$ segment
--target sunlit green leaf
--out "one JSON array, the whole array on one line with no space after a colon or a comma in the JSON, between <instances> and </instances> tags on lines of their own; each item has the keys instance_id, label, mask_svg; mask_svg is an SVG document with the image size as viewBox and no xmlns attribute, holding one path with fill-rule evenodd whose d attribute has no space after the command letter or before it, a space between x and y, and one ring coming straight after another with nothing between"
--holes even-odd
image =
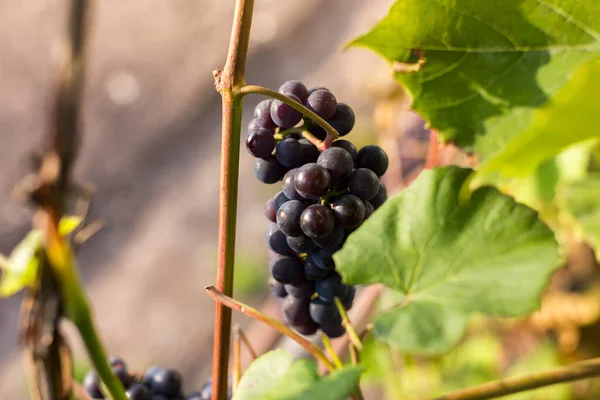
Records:
<instances>
[{"instance_id":1,"label":"sunlit green leaf","mask_svg":"<svg viewBox=\"0 0 600 400\"><path fill-rule=\"evenodd\" d=\"M404 295L397 304L374 317L375 332L379 337L402 350L421 353L433 353L447 351L460 339L470 313L481 313L500 316L518 316L531 312L539 306L540 296L547 284L550 275L559 264L558 246L553 234L538 218L536 212L491 188L483 188L474 192L468 204L460 204L458 196L459 190L472 170L449 167L423 172L410 187L388 201L356 231L350 235L344 247L334 255L337 266L345 281L351 284L382 283Z\"/></svg>"},{"instance_id":2,"label":"sunlit green leaf","mask_svg":"<svg viewBox=\"0 0 600 400\"><path fill-rule=\"evenodd\" d=\"M42 243L42 232L37 230L32 230L27 235L15 248L11 253L7 261L5 258L2 263L2 274L0 280L0 297L7 297L16 293L26 286L31 285L35 280L40 262L40 250Z\"/></svg>"},{"instance_id":3,"label":"sunlit green leaf","mask_svg":"<svg viewBox=\"0 0 600 400\"><path fill-rule=\"evenodd\" d=\"M58 229L60 235L65 236L69 234L74 230L82 223L83 219L82 217L73 215L67 215L62 217L59 224Z\"/></svg>"}]
</instances>

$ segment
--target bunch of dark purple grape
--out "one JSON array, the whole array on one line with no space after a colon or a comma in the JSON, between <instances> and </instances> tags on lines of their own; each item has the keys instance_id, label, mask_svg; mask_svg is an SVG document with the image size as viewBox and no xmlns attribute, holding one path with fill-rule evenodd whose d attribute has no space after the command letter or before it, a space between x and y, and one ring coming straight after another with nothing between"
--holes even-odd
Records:
<instances>
[{"instance_id":1,"label":"bunch of dark purple grape","mask_svg":"<svg viewBox=\"0 0 600 400\"><path fill-rule=\"evenodd\" d=\"M356 289L343 283L335 268L333 254L342 247L348 235L362 224L387 198L387 191L380 178L388 169L388 157L380 147L371 145L358 150L350 141L340 139L332 142L331 147L321 152L313 143L300 135L304 130L321 141L327 137L322 128L288 105L278 100L264 100L255 107L254 120L250 123L246 143L247 150L257 158L254 169L257 178L268 185L282 180L282 190L266 203L265 215L272 223L268 230L267 241L272 251L270 258L271 277L270 284L273 293L282 299L282 306L286 323L304 335L314 334L319 328L330 337L339 337L345 333L341 318L333 298L338 297L346 309L351 309ZM328 122L343 137L353 129L355 121L354 113L348 105L338 102L330 91L320 87L309 90L299 81L288 81L280 87L279 92L304 105Z\"/></svg>"},{"instance_id":2,"label":"bunch of dark purple grape","mask_svg":"<svg viewBox=\"0 0 600 400\"><path fill-rule=\"evenodd\" d=\"M128 399L133 400L210 400L212 393L212 379L207 380L201 390L190 394L186 396L183 393L183 381L181 373L178 370L155 367L151 367L141 374L136 374L128 372L125 362L119 357L111 359L111 366L113 371L125 388ZM105 399L100 383L100 379L96 371L92 370L86 376L83 382L83 388L91 399ZM227 399L231 399L231 394L229 394Z\"/></svg>"}]
</instances>

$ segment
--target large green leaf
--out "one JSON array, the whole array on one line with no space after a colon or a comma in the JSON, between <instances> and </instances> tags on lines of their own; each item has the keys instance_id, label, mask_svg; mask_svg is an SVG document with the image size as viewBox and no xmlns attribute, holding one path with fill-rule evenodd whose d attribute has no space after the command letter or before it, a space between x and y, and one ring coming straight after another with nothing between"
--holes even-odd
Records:
<instances>
[{"instance_id":1,"label":"large green leaf","mask_svg":"<svg viewBox=\"0 0 600 400\"><path fill-rule=\"evenodd\" d=\"M546 105L535 113L531 128L513 138L502 149L482 164L470 184L471 188L479 187L487 183L495 183L512 178L522 178L533 174L540 164L572 146L587 141L597 141L600 137L598 129L600 125L600 104L592 100L600 90L600 57L580 68L572 79L557 95L550 104Z\"/></svg>"},{"instance_id":2,"label":"large green leaf","mask_svg":"<svg viewBox=\"0 0 600 400\"><path fill-rule=\"evenodd\" d=\"M361 372L361 368L347 367L333 373L322 379L318 376L316 362L308 360L301 360L294 362L292 355L283 350L279 349L267 353L253 362L244 374L233 400L310 400L318 398L325 400L338 400L345 399L357 385Z\"/></svg>"},{"instance_id":3,"label":"large green leaf","mask_svg":"<svg viewBox=\"0 0 600 400\"><path fill-rule=\"evenodd\" d=\"M514 136L529 126L536 108L545 103L569 80L571 73L600 51L600 1L593 0L397 0L388 15L368 33L350 44L368 47L392 62L414 62L419 51L426 60L420 71L409 74L398 72L394 75L413 95L415 108L437 129L444 140L454 140L458 145L473 148L484 155L495 152Z\"/></svg>"},{"instance_id":4,"label":"large green leaf","mask_svg":"<svg viewBox=\"0 0 600 400\"><path fill-rule=\"evenodd\" d=\"M597 258L600 260L600 175L593 175L588 178L579 182L572 183L564 186L560 192L561 201L566 212L574 218L581 231L584 238L595 250Z\"/></svg>"},{"instance_id":5,"label":"large green leaf","mask_svg":"<svg viewBox=\"0 0 600 400\"><path fill-rule=\"evenodd\" d=\"M459 191L472 170L448 167L423 172L410 187L388 201L354 233L350 235L344 247L334 255L337 266L345 281L351 284L381 283L403 294L398 303L373 318L377 336L402 350L421 353L433 353L446 351L460 339L470 313L476 312L499 316L519 316L533 311L539 306L540 296L551 274L559 264L558 246L552 232L539 220L536 212L491 188L482 188L473 193L469 203L459 203Z\"/></svg>"}]
</instances>

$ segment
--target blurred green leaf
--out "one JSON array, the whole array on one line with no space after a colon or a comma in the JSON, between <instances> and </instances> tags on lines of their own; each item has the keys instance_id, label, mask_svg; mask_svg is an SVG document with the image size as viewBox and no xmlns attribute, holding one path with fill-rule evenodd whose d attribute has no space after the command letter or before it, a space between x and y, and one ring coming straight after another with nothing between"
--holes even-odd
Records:
<instances>
[{"instance_id":1,"label":"blurred green leaf","mask_svg":"<svg viewBox=\"0 0 600 400\"><path fill-rule=\"evenodd\" d=\"M461 204L458 197L460 189L469 175L471 170L450 167L424 171L409 188L389 200L355 232L351 234L343 248L334 255L337 267L344 280L350 284L382 283L404 295L394 306L376 315L373 320L376 336L403 351L419 353L440 353L448 350L460 340L471 312L500 316L518 316L534 311L539 305L541 293L547 285L550 274L559 266L560 257L554 235L538 218L536 212L491 188L483 188L474 192L469 204Z\"/></svg>"},{"instance_id":2,"label":"blurred green leaf","mask_svg":"<svg viewBox=\"0 0 600 400\"><path fill-rule=\"evenodd\" d=\"M58 228L59 233L61 236L65 236L69 234L81 224L83 220L83 217L71 215L66 215L61 218Z\"/></svg>"},{"instance_id":3,"label":"blurred green leaf","mask_svg":"<svg viewBox=\"0 0 600 400\"><path fill-rule=\"evenodd\" d=\"M25 287L34 283L37 274L37 270L41 261L39 249L41 249L43 236L41 231L35 230L31 230L26 236L13 250L7 260L3 255L0 265L2 268L2 273L0 281L0 297L8 297L18 292Z\"/></svg>"}]
</instances>

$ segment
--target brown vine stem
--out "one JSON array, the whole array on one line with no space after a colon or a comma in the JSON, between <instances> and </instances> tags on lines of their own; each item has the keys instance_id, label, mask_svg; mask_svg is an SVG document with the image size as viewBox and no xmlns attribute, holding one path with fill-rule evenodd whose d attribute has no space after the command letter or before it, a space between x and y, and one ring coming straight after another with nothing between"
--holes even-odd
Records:
<instances>
[{"instance_id":1,"label":"brown vine stem","mask_svg":"<svg viewBox=\"0 0 600 400\"><path fill-rule=\"evenodd\" d=\"M257 320L269 325L284 335L295 341L318 360L321 362L331 371L336 369L335 365L330 361L319 347L291 329L273 318L263 314L257 310L238 301L222 293L213 286L207 286L205 289L210 297L214 299L218 303L237 311Z\"/></svg>"},{"instance_id":2,"label":"brown vine stem","mask_svg":"<svg viewBox=\"0 0 600 400\"><path fill-rule=\"evenodd\" d=\"M326 139L318 145L320 152L330 147L331 143L339 137L338 133L330 124L306 107L287 96L271 89L256 85L247 85L240 88L238 92L242 95L251 94L259 94L279 100L305 115L323 128L327 133Z\"/></svg>"},{"instance_id":3,"label":"brown vine stem","mask_svg":"<svg viewBox=\"0 0 600 400\"><path fill-rule=\"evenodd\" d=\"M464 389L433 399L434 400L477 400L490 399L551 385L593 377L600 376L600 358L595 358L543 372L518 377L502 379L497 381L490 382Z\"/></svg>"},{"instance_id":4,"label":"brown vine stem","mask_svg":"<svg viewBox=\"0 0 600 400\"><path fill-rule=\"evenodd\" d=\"M254 0L236 0L234 16L227 59L223 71L214 71L215 87L222 97L222 127L221 164L219 214L218 231L218 262L216 284L219 290L230 297L233 293L235 242L238 184L239 153L243 95L238 95L237 90L245 84L244 76L253 14ZM215 310L213 352L213 375L212 400L225 400L227 396L229 351L231 328L231 310L217 301Z\"/></svg>"}]
</instances>

